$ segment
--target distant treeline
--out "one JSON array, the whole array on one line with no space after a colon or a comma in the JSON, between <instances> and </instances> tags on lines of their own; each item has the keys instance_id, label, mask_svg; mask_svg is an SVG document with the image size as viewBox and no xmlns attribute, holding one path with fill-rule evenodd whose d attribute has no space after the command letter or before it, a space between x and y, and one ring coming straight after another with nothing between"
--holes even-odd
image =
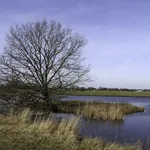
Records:
<instances>
[{"instance_id":1,"label":"distant treeline","mask_svg":"<svg viewBox=\"0 0 150 150\"><path fill-rule=\"evenodd\" d=\"M121 91L136 92L141 92L139 91L144 92L150 92L150 89L135 89L121 88L113 88L101 87L97 88L93 87L81 87L75 86L77 87L63 88L67 90L71 90L86 91Z\"/></svg>"},{"instance_id":2,"label":"distant treeline","mask_svg":"<svg viewBox=\"0 0 150 150\"><path fill-rule=\"evenodd\" d=\"M59 90L68 91L120 91L135 92L150 92L150 89L137 89L121 88L113 88L101 87L97 88L93 87L83 87L77 86L73 86L71 87L56 87L50 88L48 89L52 92L53 91L61 91ZM12 81L5 84L2 84L1 82L0 87L0 91L1 93L1 89L5 86L9 87L12 86L14 90L15 88L19 89L25 89L23 90L28 89L35 89L33 90L38 89L35 91L39 91L40 89L40 87L32 85L33 86L26 84L22 83L19 81L15 80L15 82L12 82Z\"/></svg>"}]
</instances>

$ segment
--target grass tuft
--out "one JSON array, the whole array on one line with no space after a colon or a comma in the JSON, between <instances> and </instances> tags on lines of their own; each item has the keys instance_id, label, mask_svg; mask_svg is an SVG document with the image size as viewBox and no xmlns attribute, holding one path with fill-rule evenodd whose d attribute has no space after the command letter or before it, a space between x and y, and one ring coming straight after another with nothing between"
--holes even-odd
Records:
<instances>
[{"instance_id":1,"label":"grass tuft","mask_svg":"<svg viewBox=\"0 0 150 150\"><path fill-rule=\"evenodd\" d=\"M78 108L77 113L78 114L80 114L88 118L95 119L111 120L119 120L123 119L124 115L125 115L122 111L119 104L115 105L109 105L109 104L107 105L103 103L87 103L86 105L81 108Z\"/></svg>"},{"instance_id":2,"label":"grass tuft","mask_svg":"<svg viewBox=\"0 0 150 150\"><path fill-rule=\"evenodd\" d=\"M144 108L142 107L133 106L133 105L125 103L107 103L99 101L88 102L82 101L55 101L55 107L57 108L57 112L62 113L71 113L79 115L83 115L83 116L91 119L108 120L122 120L126 114L130 114L139 112L143 112L144 110Z\"/></svg>"},{"instance_id":3,"label":"grass tuft","mask_svg":"<svg viewBox=\"0 0 150 150\"><path fill-rule=\"evenodd\" d=\"M108 143L99 139L94 138L94 139L89 138L81 139L79 141L78 134L78 125L80 118L76 119L71 119L68 121L64 120L58 121L56 118L54 119L52 114L50 114L50 117L37 120L33 122L29 121L32 114L30 110L26 110L21 113L21 114L9 116L0 116L0 150L137 150L137 146L136 145L130 146L131 145L124 146L114 143Z\"/></svg>"}]
</instances>

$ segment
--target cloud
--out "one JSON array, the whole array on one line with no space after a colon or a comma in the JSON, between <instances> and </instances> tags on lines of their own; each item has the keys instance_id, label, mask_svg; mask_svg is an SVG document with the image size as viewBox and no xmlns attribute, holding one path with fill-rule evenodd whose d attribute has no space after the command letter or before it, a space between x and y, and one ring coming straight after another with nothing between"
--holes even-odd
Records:
<instances>
[{"instance_id":1,"label":"cloud","mask_svg":"<svg viewBox=\"0 0 150 150\"><path fill-rule=\"evenodd\" d=\"M149 78L148 76L150 73L148 66L150 66L149 55L150 57L150 43L149 45L150 37L150 21L149 8L150 4L149 0L144 3L139 0L134 1L124 0L121 1L117 0L107 1L97 0L70 1L64 0L65 1L55 0L39 0L37 1L33 0L32 2L28 0L23 3L17 0L14 0L11 4L5 5L3 3L3 7L4 8L0 7L0 34L0 52L2 52L5 41L5 33L7 33L10 26L16 23L18 24L23 23L29 21L39 20L45 18L49 20L55 20L59 21L68 26L84 34L88 40L88 44L85 48L84 54L87 59L85 63L91 65L91 77L96 81L91 85L96 86L127 87L150 88ZM16 7L16 2L19 4Z\"/></svg>"}]
</instances>

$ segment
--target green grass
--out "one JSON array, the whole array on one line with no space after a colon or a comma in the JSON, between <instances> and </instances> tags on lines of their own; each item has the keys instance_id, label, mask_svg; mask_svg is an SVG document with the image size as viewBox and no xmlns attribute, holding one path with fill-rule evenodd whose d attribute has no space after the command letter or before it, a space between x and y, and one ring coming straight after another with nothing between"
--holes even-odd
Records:
<instances>
[{"instance_id":1,"label":"green grass","mask_svg":"<svg viewBox=\"0 0 150 150\"><path fill-rule=\"evenodd\" d=\"M130 97L150 97L150 92L130 92L114 91L69 91L61 92L60 90L59 94L65 95L69 95L82 96L115 96Z\"/></svg>"},{"instance_id":2,"label":"green grass","mask_svg":"<svg viewBox=\"0 0 150 150\"><path fill-rule=\"evenodd\" d=\"M94 139L90 138L81 139L81 137L79 141L78 134L78 128L79 118L77 119L70 119L69 121L61 120L59 123L53 119L53 115L49 115L51 116L47 119L44 119L40 121L35 121L31 123L30 119L31 113L29 110L26 110L21 113L17 115L4 116L0 116L0 150L137 150L140 145L123 145L125 146L115 143L109 143L103 140L102 140L95 138Z\"/></svg>"},{"instance_id":3,"label":"green grass","mask_svg":"<svg viewBox=\"0 0 150 150\"><path fill-rule=\"evenodd\" d=\"M57 114L58 113L71 113L79 115L83 115L84 117L92 119L107 120L122 120L125 115L139 112L143 112L144 110L144 108L142 107L132 106L134 105L123 103L108 103L100 102L92 101L94 102L76 101L60 101L57 100L53 101L53 103L54 107L55 106ZM42 108L39 108L44 105L40 104L37 108L37 110L46 110L46 106Z\"/></svg>"}]
</instances>

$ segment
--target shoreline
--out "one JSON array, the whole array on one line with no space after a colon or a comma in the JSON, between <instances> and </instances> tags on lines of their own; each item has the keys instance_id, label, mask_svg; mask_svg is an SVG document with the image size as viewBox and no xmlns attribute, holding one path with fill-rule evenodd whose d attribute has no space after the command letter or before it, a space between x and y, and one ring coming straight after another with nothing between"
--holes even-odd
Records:
<instances>
[{"instance_id":1,"label":"shoreline","mask_svg":"<svg viewBox=\"0 0 150 150\"><path fill-rule=\"evenodd\" d=\"M131 96L121 95L123 96L119 95L87 95L89 94L85 95L82 95L70 94L65 95L67 94L63 95L60 95L65 97L68 96L86 96L93 97L91 96L98 97L129 97L142 98L150 98L150 96Z\"/></svg>"},{"instance_id":2,"label":"shoreline","mask_svg":"<svg viewBox=\"0 0 150 150\"><path fill-rule=\"evenodd\" d=\"M51 149L56 150L97 150L101 149L118 150L136 150L141 147L141 145L137 143L133 144L128 143L124 143L122 144L116 141L108 141L104 139L95 137L86 137L82 138L79 136L78 127L81 118L77 118L73 119L56 121L52 118L41 120L40 119L33 122L30 122L30 116L33 113L28 110L25 110L19 114L17 114L14 116L0 116L0 123L1 121L0 128L1 126L0 131L1 132L0 137L0 149L6 150L10 149L23 150L29 149L29 150L33 149L36 150L42 149L49 150Z\"/></svg>"}]
</instances>

